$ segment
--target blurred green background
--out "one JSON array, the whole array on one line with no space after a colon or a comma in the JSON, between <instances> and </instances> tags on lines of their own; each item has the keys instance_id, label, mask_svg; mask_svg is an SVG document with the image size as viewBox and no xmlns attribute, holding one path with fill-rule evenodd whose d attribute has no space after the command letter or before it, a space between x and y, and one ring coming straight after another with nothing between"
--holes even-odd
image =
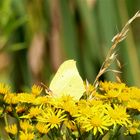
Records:
<instances>
[{"instance_id":1,"label":"blurred green background","mask_svg":"<svg viewBox=\"0 0 140 140\"><path fill-rule=\"evenodd\" d=\"M0 82L8 83L17 91L23 90L25 88L30 86L34 83L38 83L42 82L48 85L52 77L62 62L68 59L75 59L80 73L84 80L87 79L91 82L93 82L110 47L112 38L121 30L124 25L140 8L140 0L0 0ZM121 80L129 85L136 85L140 87L140 19L136 19L131 26L126 40L119 44L117 49L118 59L122 65L120 70L115 63L112 65L112 69L116 69L122 71L120 76ZM101 79L116 81L115 75L112 72L107 72Z\"/></svg>"}]
</instances>

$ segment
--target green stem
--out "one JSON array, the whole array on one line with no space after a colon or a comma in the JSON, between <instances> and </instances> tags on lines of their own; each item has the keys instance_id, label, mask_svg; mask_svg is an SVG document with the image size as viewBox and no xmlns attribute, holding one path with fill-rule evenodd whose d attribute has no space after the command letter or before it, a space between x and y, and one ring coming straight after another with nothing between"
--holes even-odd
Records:
<instances>
[{"instance_id":1,"label":"green stem","mask_svg":"<svg viewBox=\"0 0 140 140\"><path fill-rule=\"evenodd\" d=\"M59 128L58 131L60 139L63 140L63 134L62 136L61 131L62 125L59 127L57 128Z\"/></svg>"},{"instance_id":2,"label":"green stem","mask_svg":"<svg viewBox=\"0 0 140 140\"><path fill-rule=\"evenodd\" d=\"M5 125L8 126L7 114L5 113L4 112L4 117ZM12 140L9 135L7 132L8 138L10 140Z\"/></svg>"},{"instance_id":3,"label":"green stem","mask_svg":"<svg viewBox=\"0 0 140 140\"><path fill-rule=\"evenodd\" d=\"M134 135L130 136L132 137L132 140L135 140L135 136Z\"/></svg>"},{"instance_id":4,"label":"green stem","mask_svg":"<svg viewBox=\"0 0 140 140\"><path fill-rule=\"evenodd\" d=\"M122 126L118 125L114 127L113 128L113 129L111 133L110 134L109 140L116 140L114 139L118 138L119 134L119 131L121 127Z\"/></svg>"},{"instance_id":5,"label":"green stem","mask_svg":"<svg viewBox=\"0 0 140 140\"><path fill-rule=\"evenodd\" d=\"M8 125L7 114L5 113L4 116L4 120L7 127Z\"/></svg>"},{"instance_id":6,"label":"green stem","mask_svg":"<svg viewBox=\"0 0 140 140\"><path fill-rule=\"evenodd\" d=\"M83 138L81 134L81 132L78 125L76 123L77 131L78 129L79 138L82 140L83 140Z\"/></svg>"}]
</instances>

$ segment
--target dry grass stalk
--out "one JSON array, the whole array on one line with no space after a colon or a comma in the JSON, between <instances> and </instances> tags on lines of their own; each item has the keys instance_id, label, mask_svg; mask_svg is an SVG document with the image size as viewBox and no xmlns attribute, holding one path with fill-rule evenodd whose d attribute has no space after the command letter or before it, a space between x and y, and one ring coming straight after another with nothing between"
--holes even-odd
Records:
<instances>
[{"instance_id":1,"label":"dry grass stalk","mask_svg":"<svg viewBox=\"0 0 140 140\"><path fill-rule=\"evenodd\" d=\"M140 17L140 12L138 11L125 25L121 31L121 32L114 36L112 40L113 44L109 50L104 62L103 63L100 69L98 74L97 75L93 84L95 87L95 89L96 91L99 84L99 77L105 73L106 72L110 70L108 69L110 66L114 61L115 60L117 59L116 56L117 56L115 49L117 46L119 42L123 41L126 37L129 30L129 26L136 18ZM117 71L117 73L120 71L115 70L111 70L111 71L116 73ZM93 94L93 92L91 95L92 98ZM118 62L118 60L117 60L117 64Z\"/></svg>"}]
</instances>

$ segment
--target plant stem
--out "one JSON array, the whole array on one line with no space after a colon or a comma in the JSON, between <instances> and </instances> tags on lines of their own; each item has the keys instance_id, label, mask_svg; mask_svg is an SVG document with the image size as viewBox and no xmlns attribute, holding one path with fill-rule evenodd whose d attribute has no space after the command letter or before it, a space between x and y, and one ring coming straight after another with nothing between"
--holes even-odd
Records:
<instances>
[{"instance_id":1,"label":"plant stem","mask_svg":"<svg viewBox=\"0 0 140 140\"><path fill-rule=\"evenodd\" d=\"M4 117L5 125L8 126L7 114L5 113L4 112ZM7 132L8 138L10 140L12 140L9 135Z\"/></svg>"},{"instance_id":2,"label":"plant stem","mask_svg":"<svg viewBox=\"0 0 140 140\"><path fill-rule=\"evenodd\" d=\"M118 125L116 126L115 126L110 134L109 140L113 140L119 136L119 131L121 127L122 126Z\"/></svg>"}]
</instances>

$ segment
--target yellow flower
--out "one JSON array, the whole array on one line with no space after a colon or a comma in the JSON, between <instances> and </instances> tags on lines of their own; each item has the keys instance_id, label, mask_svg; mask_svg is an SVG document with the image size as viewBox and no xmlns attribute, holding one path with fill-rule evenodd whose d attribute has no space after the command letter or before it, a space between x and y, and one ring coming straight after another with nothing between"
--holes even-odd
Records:
<instances>
[{"instance_id":1,"label":"yellow flower","mask_svg":"<svg viewBox=\"0 0 140 140\"><path fill-rule=\"evenodd\" d=\"M19 105L17 105L16 108L16 113L21 113L25 112L26 108L25 105L21 104Z\"/></svg>"},{"instance_id":2,"label":"yellow flower","mask_svg":"<svg viewBox=\"0 0 140 140\"><path fill-rule=\"evenodd\" d=\"M59 107L65 110L65 111L71 113L69 114L73 116L76 112L77 110L76 111L76 106L75 102L72 97L68 96L62 96L58 101Z\"/></svg>"},{"instance_id":3,"label":"yellow flower","mask_svg":"<svg viewBox=\"0 0 140 140\"><path fill-rule=\"evenodd\" d=\"M33 131L34 130L34 126L31 124L30 124L28 120L21 120L20 122L20 126L23 131L26 132Z\"/></svg>"},{"instance_id":4,"label":"yellow flower","mask_svg":"<svg viewBox=\"0 0 140 140\"><path fill-rule=\"evenodd\" d=\"M63 109L68 112L70 113L70 115L74 116L72 115L76 114L77 110L76 111L76 106L74 102L68 101L70 102L66 102L66 103L62 105L62 109Z\"/></svg>"},{"instance_id":5,"label":"yellow flower","mask_svg":"<svg viewBox=\"0 0 140 140\"><path fill-rule=\"evenodd\" d=\"M93 100L89 101L81 100L80 102L79 100L78 107L78 112L77 110L78 113L74 116L77 117L81 117L79 116L85 117L83 116L88 117L90 117L97 113L104 113L106 109L106 105L102 105L104 104L101 102L97 102L99 101L95 102L91 101ZM96 104L93 104L94 103Z\"/></svg>"},{"instance_id":6,"label":"yellow flower","mask_svg":"<svg viewBox=\"0 0 140 140\"><path fill-rule=\"evenodd\" d=\"M44 124L46 123L39 122L36 124L36 128L40 133L44 133L47 134L48 133L50 129L49 130L49 125Z\"/></svg>"},{"instance_id":7,"label":"yellow flower","mask_svg":"<svg viewBox=\"0 0 140 140\"><path fill-rule=\"evenodd\" d=\"M130 100L130 96L129 92L123 91L122 93L118 95L118 100L124 103L125 102L129 101Z\"/></svg>"},{"instance_id":8,"label":"yellow flower","mask_svg":"<svg viewBox=\"0 0 140 140\"><path fill-rule=\"evenodd\" d=\"M59 98L55 98L49 97L50 101L49 103L52 105L53 105L58 108L62 106L61 105L66 103L67 102L71 102L69 101L74 102L75 102L74 98L68 95L63 95L63 96Z\"/></svg>"},{"instance_id":9,"label":"yellow flower","mask_svg":"<svg viewBox=\"0 0 140 140\"><path fill-rule=\"evenodd\" d=\"M119 96L120 92L119 92L116 90L111 90L107 91L108 92L104 95L108 98L115 98Z\"/></svg>"},{"instance_id":10,"label":"yellow flower","mask_svg":"<svg viewBox=\"0 0 140 140\"><path fill-rule=\"evenodd\" d=\"M123 125L128 126L126 125L130 124L130 119L129 121L130 117L131 116L126 113L126 107L119 105L115 105L114 103L114 108L113 108L110 106L107 107L107 111L108 109L107 114L107 116L108 114L110 118L112 123L115 125L120 124L118 125Z\"/></svg>"},{"instance_id":11,"label":"yellow flower","mask_svg":"<svg viewBox=\"0 0 140 140\"><path fill-rule=\"evenodd\" d=\"M110 82L104 81L106 82L100 82L100 89L106 92L110 91L111 90L116 90L120 92L127 87L126 86L124 83L118 83L112 82L108 81Z\"/></svg>"},{"instance_id":12,"label":"yellow flower","mask_svg":"<svg viewBox=\"0 0 140 140\"><path fill-rule=\"evenodd\" d=\"M83 101L85 100L81 101L83 102L79 101L78 108L78 112L75 116L75 120L79 125L80 123L80 127L82 131L90 131L92 130L94 135L96 135L98 131L99 132L102 134L105 133L102 131L107 130L108 130L108 127L112 125L112 121L111 123L110 118L109 116L105 114L106 110L106 105L103 105L102 102L99 102L99 104L95 104L97 103L96 101L94 105L93 103L95 102L87 101Z\"/></svg>"},{"instance_id":13,"label":"yellow flower","mask_svg":"<svg viewBox=\"0 0 140 140\"><path fill-rule=\"evenodd\" d=\"M19 140L33 140L34 138L34 133L32 132L29 133L27 132L20 131Z\"/></svg>"},{"instance_id":14,"label":"yellow flower","mask_svg":"<svg viewBox=\"0 0 140 140\"><path fill-rule=\"evenodd\" d=\"M98 105L102 106L104 104L102 100L96 100L93 98L92 100L88 100L90 106L97 106Z\"/></svg>"},{"instance_id":15,"label":"yellow flower","mask_svg":"<svg viewBox=\"0 0 140 140\"><path fill-rule=\"evenodd\" d=\"M42 93L43 88L39 86L35 85L33 85L32 88L32 94L36 95L34 96L40 95L41 91Z\"/></svg>"},{"instance_id":16,"label":"yellow flower","mask_svg":"<svg viewBox=\"0 0 140 140\"><path fill-rule=\"evenodd\" d=\"M30 103L34 102L35 98L36 97L32 94L28 93L19 93L17 96L19 102L26 103Z\"/></svg>"},{"instance_id":17,"label":"yellow flower","mask_svg":"<svg viewBox=\"0 0 140 140\"><path fill-rule=\"evenodd\" d=\"M94 99L101 100L105 100L106 98L106 96L102 94L100 94L97 92L95 92L93 98Z\"/></svg>"},{"instance_id":18,"label":"yellow flower","mask_svg":"<svg viewBox=\"0 0 140 140\"><path fill-rule=\"evenodd\" d=\"M30 118L34 117L40 114L41 113L41 109L38 107L31 107L29 111L29 114L28 114Z\"/></svg>"},{"instance_id":19,"label":"yellow flower","mask_svg":"<svg viewBox=\"0 0 140 140\"><path fill-rule=\"evenodd\" d=\"M136 100L130 100L127 105L127 108L135 109L139 111L140 111L140 102Z\"/></svg>"},{"instance_id":20,"label":"yellow flower","mask_svg":"<svg viewBox=\"0 0 140 140\"><path fill-rule=\"evenodd\" d=\"M65 116L67 116L63 113L65 112L60 109L54 110L56 109L50 108L46 108L44 111L43 109L41 113L38 117L37 115L37 121L40 122L46 123L51 129L55 127L55 128L59 128L58 127L61 123L62 122L65 120Z\"/></svg>"},{"instance_id":21,"label":"yellow flower","mask_svg":"<svg viewBox=\"0 0 140 140\"><path fill-rule=\"evenodd\" d=\"M129 129L129 133L132 135L134 135L138 133L140 133L140 130L138 128L134 127L130 127Z\"/></svg>"},{"instance_id":22,"label":"yellow flower","mask_svg":"<svg viewBox=\"0 0 140 140\"><path fill-rule=\"evenodd\" d=\"M16 94L14 93L7 93L4 97L4 101L9 104L17 104L18 103L18 99Z\"/></svg>"},{"instance_id":23,"label":"yellow flower","mask_svg":"<svg viewBox=\"0 0 140 140\"><path fill-rule=\"evenodd\" d=\"M80 100L78 103L77 109L78 108L77 114L73 115L76 117L83 116L88 116L89 114L90 112L91 114L91 109L87 101L85 100Z\"/></svg>"},{"instance_id":24,"label":"yellow flower","mask_svg":"<svg viewBox=\"0 0 140 140\"><path fill-rule=\"evenodd\" d=\"M34 117L35 117L41 113L41 107L40 109L37 105L36 107L32 107L29 109L29 113L26 115L20 116L20 118L30 119Z\"/></svg>"},{"instance_id":25,"label":"yellow flower","mask_svg":"<svg viewBox=\"0 0 140 140\"><path fill-rule=\"evenodd\" d=\"M10 106L6 106L5 112L8 113L13 111L13 110L12 106L8 105Z\"/></svg>"},{"instance_id":26,"label":"yellow flower","mask_svg":"<svg viewBox=\"0 0 140 140\"><path fill-rule=\"evenodd\" d=\"M138 133L140 133L140 127L139 129L140 125L140 121L138 120L133 120L133 122L129 125L128 125L127 129L128 129L126 134L129 134L134 135Z\"/></svg>"},{"instance_id":27,"label":"yellow flower","mask_svg":"<svg viewBox=\"0 0 140 140\"><path fill-rule=\"evenodd\" d=\"M73 97L72 97L68 95L65 95L59 98L58 98L54 99L56 98L50 99L49 104L50 104L57 108L61 108L61 109L65 110L65 111L70 113L70 115L74 115L76 111L76 102Z\"/></svg>"},{"instance_id":28,"label":"yellow flower","mask_svg":"<svg viewBox=\"0 0 140 140\"><path fill-rule=\"evenodd\" d=\"M82 121L80 123L82 128L83 128L87 131L93 130L93 134L96 135L98 131L99 132L102 134L105 133L102 131L110 129L108 127L112 125L111 121L110 120L109 116L108 116L103 113L97 114L99 113L95 114L92 116L88 117L84 117Z\"/></svg>"},{"instance_id":29,"label":"yellow flower","mask_svg":"<svg viewBox=\"0 0 140 140\"><path fill-rule=\"evenodd\" d=\"M35 105L45 104L49 102L49 100L47 96L38 96L40 97L36 97L34 101L32 103Z\"/></svg>"},{"instance_id":30,"label":"yellow flower","mask_svg":"<svg viewBox=\"0 0 140 140\"><path fill-rule=\"evenodd\" d=\"M130 93L128 93L132 96L130 98L134 100L140 100L140 89L136 87L130 87Z\"/></svg>"},{"instance_id":31,"label":"yellow flower","mask_svg":"<svg viewBox=\"0 0 140 140\"><path fill-rule=\"evenodd\" d=\"M11 124L13 125L9 125L5 127L6 132L9 133L13 134L13 135L17 134L17 125L15 124Z\"/></svg>"},{"instance_id":32,"label":"yellow flower","mask_svg":"<svg viewBox=\"0 0 140 140\"><path fill-rule=\"evenodd\" d=\"M0 84L0 94L6 94L10 92L10 87L8 85L1 83Z\"/></svg>"}]
</instances>

